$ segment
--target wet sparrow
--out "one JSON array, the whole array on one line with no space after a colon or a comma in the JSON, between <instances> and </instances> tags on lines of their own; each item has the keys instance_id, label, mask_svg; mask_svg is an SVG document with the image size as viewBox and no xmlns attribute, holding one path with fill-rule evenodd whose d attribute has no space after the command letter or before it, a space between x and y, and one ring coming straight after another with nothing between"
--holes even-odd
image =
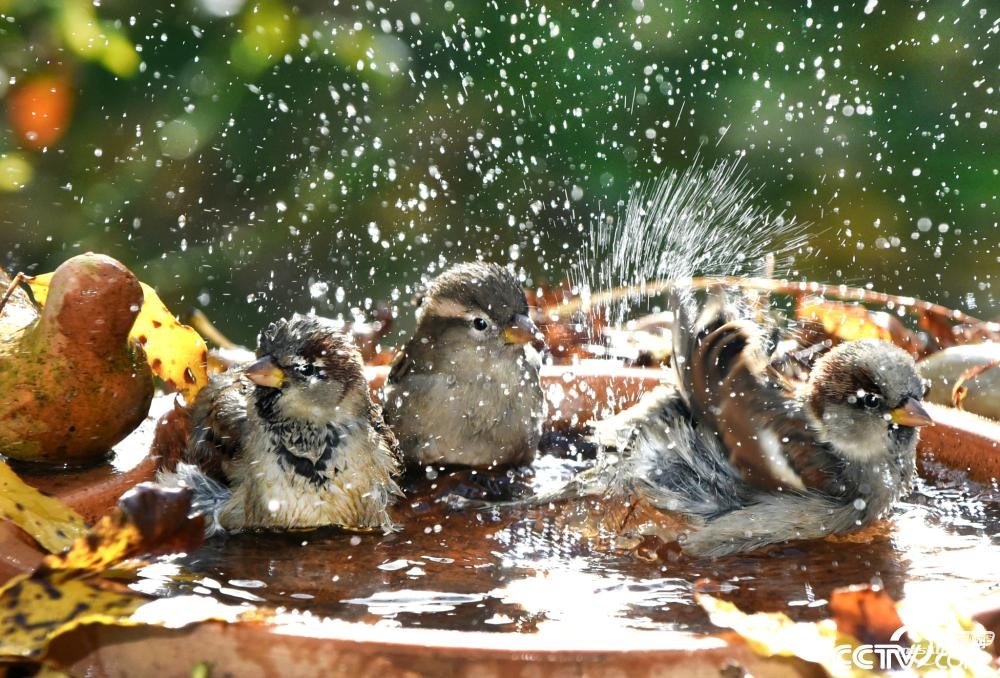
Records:
<instances>
[{"instance_id":1,"label":"wet sparrow","mask_svg":"<svg viewBox=\"0 0 1000 678\"><path fill-rule=\"evenodd\" d=\"M159 481L168 485L186 485L195 490L195 505L209 515L209 532L250 528L297 529L332 525L353 528L393 528L387 509L400 492L393 478L398 469L395 439L384 424L378 407L372 403L360 356L350 339L334 330L331 322L322 317L297 315L271 324L260 336L256 363L219 374L200 393L192 409L192 430L183 460L173 472L161 471Z\"/></svg>"},{"instance_id":2,"label":"wet sparrow","mask_svg":"<svg viewBox=\"0 0 1000 678\"><path fill-rule=\"evenodd\" d=\"M924 388L909 354L886 342L866 340L838 345L815 364L808 381L794 388L771 367L765 331L732 305L717 301L706 306L696 322L689 319L689 304L675 299L674 358L678 387L659 387L634 407L597 425L597 438L605 445L599 465L574 483L582 494L637 495L655 507L686 516L691 530L680 538L681 548L692 554L714 556L749 551L767 544L852 531L883 515L895 499L908 490L914 471L918 427L932 422L920 404Z\"/></svg>"},{"instance_id":3,"label":"wet sparrow","mask_svg":"<svg viewBox=\"0 0 1000 678\"><path fill-rule=\"evenodd\" d=\"M454 265L431 282L419 307L416 330L394 361L384 392L385 418L398 437L406 461L415 464L457 464L480 467L529 463L534 457L546 411L539 375L541 360L533 344L541 346L541 336L530 317L525 295L517 279L500 265L477 262Z\"/></svg>"}]
</instances>

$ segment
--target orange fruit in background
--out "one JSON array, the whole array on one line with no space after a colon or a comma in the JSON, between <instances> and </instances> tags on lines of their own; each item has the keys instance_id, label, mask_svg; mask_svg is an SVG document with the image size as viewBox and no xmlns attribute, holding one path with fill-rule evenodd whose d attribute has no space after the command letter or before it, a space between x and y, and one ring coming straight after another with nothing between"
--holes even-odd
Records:
<instances>
[{"instance_id":1,"label":"orange fruit in background","mask_svg":"<svg viewBox=\"0 0 1000 678\"><path fill-rule=\"evenodd\" d=\"M12 91L8 98L8 115L11 126L17 136L26 147L37 149L54 144L61 138L68 126L72 103L72 94L69 82L62 75L37 75L28 80Z\"/></svg>"}]
</instances>

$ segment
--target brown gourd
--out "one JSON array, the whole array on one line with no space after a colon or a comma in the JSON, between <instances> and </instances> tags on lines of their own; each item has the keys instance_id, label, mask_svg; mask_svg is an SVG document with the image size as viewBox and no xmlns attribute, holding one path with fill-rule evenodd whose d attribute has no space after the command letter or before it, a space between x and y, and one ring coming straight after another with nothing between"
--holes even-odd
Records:
<instances>
[{"instance_id":1,"label":"brown gourd","mask_svg":"<svg viewBox=\"0 0 1000 678\"><path fill-rule=\"evenodd\" d=\"M128 336L144 298L138 279L122 263L103 255L89 253L70 258L55 271L44 308L39 312L22 289L15 289L0 315L0 454L17 460L53 466L73 466L86 464L103 458L113 446L139 425L147 414L153 393L153 379L142 348ZM0 293L9 283L7 276L0 274Z\"/></svg>"}]
</instances>

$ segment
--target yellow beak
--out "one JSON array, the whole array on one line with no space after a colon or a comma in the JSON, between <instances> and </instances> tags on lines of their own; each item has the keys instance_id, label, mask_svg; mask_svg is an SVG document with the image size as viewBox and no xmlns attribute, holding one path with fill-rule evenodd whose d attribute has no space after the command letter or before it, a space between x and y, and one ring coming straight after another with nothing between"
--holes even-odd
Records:
<instances>
[{"instance_id":1,"label":"yellow beak","mask_svg":"<svg viewBox=\"0 0 1000 678\"><path fill-rule=\"evenodd\" d=\"M934 425L934 421L918 401L912 398L908 398L904 402L902 406L891 411L890 416L893 423L901 426L916 427L927 425Z\"/></svg>"},{"instance_id":2,"label":"yellow beak","mask_svg":"<svg viewBox=\"0 0 1000 678\"><path fill-rule=\"evenodd\" d=\"M527 315L520 314L516 314L508 325L503 328L501 335L504 342L508 344L516 344L521 345L530 343L536 348L540 349L545 347L544 337L535 324Z\"/></svg>"},{"instance_id":3,"label":"yellow beak","mask_svg":"<svg viewBox=\"0 0 1000 678\"><path fill-rule=\"evenodd\" d=\"M280 388L283 384L285 380L285 374L281 368L277 366L270 356L264 356L244 369L245 376L256 385L271 388Z\"/></svg>"}]
</instances>

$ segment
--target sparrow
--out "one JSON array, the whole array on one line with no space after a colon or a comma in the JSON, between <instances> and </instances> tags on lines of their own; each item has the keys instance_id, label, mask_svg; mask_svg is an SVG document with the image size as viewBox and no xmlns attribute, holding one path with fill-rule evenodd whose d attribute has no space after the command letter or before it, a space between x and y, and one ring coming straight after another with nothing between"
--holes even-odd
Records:
<instances>
[{"instance_id":1,"label":"sparrow","mask_svg":"<svg viewBox=\"0 0 1000 678\"><path fill-rule=\"evenodd\" d=\"M790 384L772 364L773 333L753 320L745 309L717 298L704 305L696 321L690 321L696 306L691 295L674 294L673 361L677 385L657 387L635 406L594 426L601 455L596 466L573 482L572 494L638 497L658 509L685 517L688 529L675 537L688 554L712 557L751 551L769 544L853 531L884 515L897 498L908 490L915 470L915 452L919 427L934 423L921 405L924 385L909 354L886 341L862 340L840 344L818 359L804 383Z\"/></svg>"},{"instance_id":2,"label":"sparrow","mask_svg":"<svg viewBox=\"0 0 1000 678\"><path fill-rule=\"evenodd\" d=\"M547 411L539 375L541 358L536 347L544 347L542 336L530 317L525 292L512 272L494 263L475 262L458 264L446 270L430 283L418 307L415 332L394 359L384 390L385 419L397 436L406 463L417 465L439 464L481 467L528 464L533 460Z\"/></svg>"},{"instance_id":3,"label":"sparrow","mask_svg":"<svg viewBox=\"0 0 1000 678\"><path fill-rule=\"evenodd\" d=\"M361 357L350 338L336 331L332 321L317 316L297 314L273 323L259 335L256 361L215 376L197 397L191 411L192 425L183 458L174 471L161 471L157 479L166 486L187 486L195 491L195 508L207 514L208 534L254 529L286 530L333 526L362 530L395 529L387 509L401 493L394 479L400 470L395 438L383 421L379 408L371 399Z\"/></svg>"}]
</instances>

